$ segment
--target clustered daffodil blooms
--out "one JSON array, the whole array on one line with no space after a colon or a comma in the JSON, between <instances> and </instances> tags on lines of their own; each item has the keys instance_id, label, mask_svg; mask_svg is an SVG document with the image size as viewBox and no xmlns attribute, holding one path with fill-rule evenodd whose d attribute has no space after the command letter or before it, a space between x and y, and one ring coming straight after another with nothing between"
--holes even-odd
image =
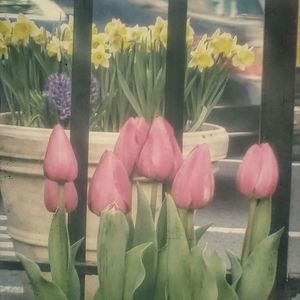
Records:
<instances>
[{"instance_id":1,"label":"clustered daffodil blooms","mask_svg":"<svg viewBox=\"0 0 300 300\"><path fill-rule=\"evenodd\" d=\"M99 84L100 95L98 101L93 101L91 109L91 129L107 131L118 131L124 122L131 116L144 116L147 121L151 122L155 117L164 114L166 63L166 51L168 36L168 21L158 16L153 25L145 26L136 25L128 26L119 19L114 18L101 30L93 23L92 28L91 55L92 73L93 77ZM50 127L53 119L50 111L45 111L46 105L45 91L48 78L54 74L66 74L62 78L71 77L71 64L73 49L74 19L70 16L68 22L58 24L57 28L50 33L44 28L38 26L24 15L19 15L16 21L12 22L8 19L0 20L0 81L3 86L7 105L7 109L11 109L13 122L18 125ZM185 129L191 131L198 130L222 94L231 70L235 68L243 70L252 65L255 59L253 50L248 44L240 45L236 36L229 33L218 30L211 35L204 34L200 40L191 25L192 21L188 18L186 26L186 36L187 58L185 80L186 91L185 98L184 119L187 125ZM18 79L12 70L20 70L19 74L31 74ZM32 99L29 104L24 105L24 98ZM66 127L68 123L64 121Z\"/></svg>"}]
</instances>

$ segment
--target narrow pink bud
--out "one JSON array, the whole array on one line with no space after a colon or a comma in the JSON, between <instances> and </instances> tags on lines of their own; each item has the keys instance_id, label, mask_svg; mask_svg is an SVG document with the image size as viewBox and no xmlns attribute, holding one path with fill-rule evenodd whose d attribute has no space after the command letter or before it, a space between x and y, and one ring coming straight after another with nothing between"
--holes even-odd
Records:
<instances>
[{"instance_id":1,"label":"narrow pink bud","mask_svg":"<svg viewBox=\"0 0 300 300\"><path fill-rule=\"evenodd\" d=\"M185 209L194 208L192 209L200 208L208 204L212 199L214 191L214 178L209 149L207 145L203 144L196 147L186 158L179 169L174 179L172 186L171 193L177 206Z\"/></svg>"},{"instance_id":2,"label":"narrow pink bud","mask_svg":"<svg viewBox=\"0 0 300 300\"><path fill-rule=\"evenodd\" d=\"M170 124L162 117L157 117L153 122L151 126L145 143L141 151L137 164L137 170L140 175L150 178L158 180L171 182L173 180L176 173L182 162L182 155L174 135L174 131Z\"/></svg>"},{"instance_id":3,"label":"narrow pink bud","mask_svg":"<svg viewBox=\"0 0 300 300\"><path fill-rule=\"evenodd\" d=\"M279 172L278 163L275 155L271 147L267 142L262 144L255 144L249 148L244 157L242 162L239 167L237 174L237 186L240 193L244 195L249 197L262 198L266 198L270 196L275 192L278 182L279 176Z\"/></svg>"},{"instance_id":4,"label":"narrow pink bud","mask_svg":"<svg viewBox=\"0 0 300 300\"><path fill-rule=\"evenodd\" d=\"M56 125L53 129L51 134L49 140L44 161L44 173L46 177L54 181L61 182L73 181L76 179L78 171L77 161L73 150L68 138L65 133L63 127L60 125Z\"/></svg>"},{"instance_id":5,"label":"narrow pink bud","mask_svg":"<svg viewBox=\"0 0 300 300\"><path fill-rule=\"evenodd\" d=\"M89 187L88 196L88 204L91 211L98 215L104 210L113 206L114 206L125 214L131 209L131 184L129 180L128 174L123 164L113 152L105 151L102 156L97 166Z\"/></svg>"},{"instance_id":6,"label":"narrow pink bud","mask_svg":"<svg viewBox=\"0 0 300 300\"><path fill-rule=\"evenodd\" d=\"M55 212L57 208L58 208L60 203L60 198L59 200L60 195L59 191L60 185L56 181L52 181L48 179L46 179L44 183L44 202L46 207L48 211L53 212ZM77 206L78 202L78 197L77 193L76 188L73 182L68 182L63 185L63 187L64 191L62 196L64 197L63 202L64 200L64 206L67 213L71 212L75 210Z\"/></svg>"},{"instance_id":7,"label":"narrow pink bud","mask_svg":"<svg viewBox=\"0 0 300 300\"><path fill-rule=\"evenodd\" d=\"M114 152L118 158L122 161L130 177L132 174L138 157L147 137L150 126L142 117L136 118L130 117L123 126L120 132L118 139L114 148Z\"/></svg>"}]
</instances>

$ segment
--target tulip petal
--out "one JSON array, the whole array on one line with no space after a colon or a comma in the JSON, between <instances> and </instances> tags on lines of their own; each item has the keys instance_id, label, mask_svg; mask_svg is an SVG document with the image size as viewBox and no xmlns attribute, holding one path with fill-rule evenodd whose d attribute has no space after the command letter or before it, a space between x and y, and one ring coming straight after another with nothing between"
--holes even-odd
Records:
<instances>
[{"instance_id":1,"label":"tulip petal","mask_svg":"<svg viewBox=\"0 0 300 300\"><path fill-rule=\"evenodd\" d=\"M162 181L167 180L169 181L173 179L175 175L178 168L182 161L181 153L178 145L175 138L173 129L169 123L162 117L157 117L153 122L149 131L149 134L140 154L137 164L137 169L139 174L146 177Z\"/></svg>"},{"instance_id":2,"label":"tulip petal","mask_svg":"<svg viewBox=\"0 0 300 300\"><path fill-rule=\"evenodd\" d=\"M114 152L118 158L122 161L129 175L131 175L134 169L136 161L137 161L138 157L147 137L150 125L142 117L136 118L130 117L123 126L120 132L118 139L114 148Z\"/></svg>"},{"instance_id":3,"label":"tulip petal","mask_svg":"<svg viewBox=\"0 0 300 300\"><path fill-rule=\"evenodd\" d=\"M254 195L255 186L257 181L258 175L259 177L262 162L261 161L261 150L259 144L255 144L249 148L246 153L241 164L238 169L237 176L237 187L241 194L248 196Z\"/></svg>"},{"instance_id":4,"label":"tulip petal","mask_svg":"<svg viewBox=\"0 0 300 300\"><path fill-rule=\"evenodd\" d=\"M74 182L68 182L64 184L64 205L66 212L70 213L76 209L78 202L78 196L76 188L74 184Z\"/></svg>"},{"instance_id":5,"label":"tulip petal","mask_svg":"<svg viewBox=\"0 0 300 300\"><path fill-rule=\"evenodd\" d=\"M199 145L189 154L180 167L173 181L171 193L177 206L187 209L190 208L200 208L208 204L208 203L212 198L214 191L214 178L212 169L209 149L207 145Z\"/></svg>"},{"instance_id":6,"label":"tulip petal","mask_svg":"<svg viewBox=\"0 0 300 300\"><path fill-rule=\"evenodd\" d=\"M61 125L55 125L50 136L44 160L44 172L47 178L59 182L73 181L76 179L78 171L77 161L73 150L68 138L65 133Z\"/></svg>"},{"instance_id":7,"label":"tulip petal","mask_svg":"<svg viewBox=\"0 0 300 300\"><path fill-rule=\"evenodd\" d=\"M259 176L257 177L257 181L255 186L255 190L254 192L257 198L266 198L274 193L278 183L279 173L278 163L274 153L270 145L266 143L260 145L261 149L261 156L262 164Z\"/></svg>"},{"instance_id":8,"label":"tulip petal","mask_svg":"<svg viewBox=\"0 0 300 300\"><path fill-rule=\"evenodd\" d=\"M55 181L51 181L53 180L46 179L44 182L44 202L46 209L50 212L55 212L59 205L59 184Z\"/></svg>"},{"instance_id":9,"label":"tulip petal","mask_svg":"<svg viewBox=\"0 0 300 300\"><path fill-rule=\"evenodd\" d=\"M114 206L125 214L130 209L131 205L131 184L129 180L128 174L123 164L113 152L105 151L102 156L96 169L91 181L88 194L88 204L91 211L98 215L104 210Z\"/></svg>"}]
</instances>

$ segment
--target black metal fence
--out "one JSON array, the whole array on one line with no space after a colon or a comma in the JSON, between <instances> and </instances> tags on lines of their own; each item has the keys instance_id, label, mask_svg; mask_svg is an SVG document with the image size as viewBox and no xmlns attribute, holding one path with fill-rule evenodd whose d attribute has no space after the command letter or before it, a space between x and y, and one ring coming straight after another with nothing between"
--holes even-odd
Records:
<instances>
[{"instance_id":1,"label":"black metal fence","mask_svg":"<svg viewBox=\"0 0 300 300\"><path fill-rule=\"evenodd\" d=\"M284 226L285 230L280 246L276 285L271 299L283 300L291 298L294 293L300 290L298 274L287 274L289 217L290 205L293 123L297 26L298 0L265 0L264 46L263 61L262 99L260 118L260 140L272 142L280 163L280 183L276 193L273 198L273 216L272 232ZM85 236L86 228L87 171L88 161L89 104L91 32L93 9L93 0L74 0L74 47L72 73L72 106L71 129L71 141L78 159L79 169L79 175L76 183L79 197L79 205L76 211L69 216L69 227L71 241L75 241ZM187 0L169 0L168 16L169 28L167 57L166 100L166 116L175 128L178 140L181 141L183 128L182 113L184 87L185 51L185 33L187 14ZM84 298L84 277L88 274L96 274L97 270L95 265L87 263L85 259L85 243L83 243L78 255L76 267L80 275L82 290L81 300ZM10 259L0 258L0 269L15 270L21 270L22 266L16 261ZM49 264L40 262L41 269L49 272Z\"/></svg>"}]
</instances>

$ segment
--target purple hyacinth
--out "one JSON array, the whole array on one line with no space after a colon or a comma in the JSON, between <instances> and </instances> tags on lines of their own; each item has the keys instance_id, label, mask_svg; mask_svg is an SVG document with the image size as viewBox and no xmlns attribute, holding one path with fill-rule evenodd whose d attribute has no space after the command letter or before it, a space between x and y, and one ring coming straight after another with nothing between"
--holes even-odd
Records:
<instances>
[{"instance_id":1,"label":"purple hyacinth","mask_svg":"<svg viewBox=\"0 0 300 300\"><path fill-rule=\"evenodd\" d=\"M47 80L46 87L43 94L47 99L50 104L55 105L58 111L60 121L61 120L65 120L69 118L71 114L71 79L67 74L63 73L56 73L50 75ZM96 79L93 75L91 78L91 88L90 101L93 105L97 101L99 94L99 87Z\"/></svg>"}]
</instances>

